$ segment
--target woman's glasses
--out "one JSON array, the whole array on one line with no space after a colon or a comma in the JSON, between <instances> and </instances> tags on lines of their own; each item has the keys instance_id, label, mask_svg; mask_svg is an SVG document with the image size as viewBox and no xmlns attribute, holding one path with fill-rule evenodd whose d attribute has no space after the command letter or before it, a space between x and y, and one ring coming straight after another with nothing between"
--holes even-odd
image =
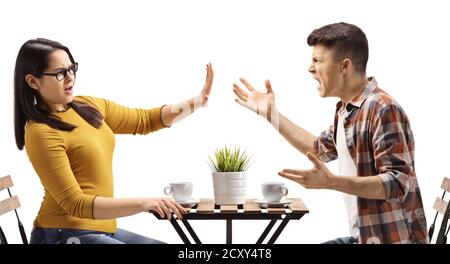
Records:
<instances>
[{"instance_id":1,"label":"woman's glasses","mask_svg":"<svg viewBox=\"0 0 450 264\"><path fill-rule=\"evenodd\" d=\"M41 75L54 76L59 81L61 81L64 80L67 76L68 71L71 75L75 75L78 69L78 64L79 63L75 62L66 69L62 69L57 72L53 73L39 73L36 75Z\"/></svg>"}]
</instances>

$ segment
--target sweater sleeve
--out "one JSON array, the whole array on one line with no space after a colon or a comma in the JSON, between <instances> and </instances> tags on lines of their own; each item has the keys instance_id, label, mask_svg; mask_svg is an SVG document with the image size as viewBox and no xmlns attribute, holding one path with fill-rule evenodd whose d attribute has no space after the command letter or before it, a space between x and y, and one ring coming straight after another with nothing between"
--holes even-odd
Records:
<instances>
[{"instance_id":1,"label":"sweater sleeve","mask_svg":"<svg viewBox=\"0 0 450 264\"><path fill-rule=\"evenodd\" d=\"M104 117L105 122L115 134L147 134L156 131L165 127L162 123L161 118L161 111L163 106L149 109L132 108L126 107L114 102L105 99L90 97L77 97L77 99L81 99L95 105L101 112Z\"/></svg>"},{"instance_id":2,"label":"sweater sleeve","mask_svg":"<svg viewBox=\"0 0 450 264\"><path fill-rule=\"evenodd\" d=\"M59 132L54 129L42 124L32 124L26 129L25 138L25 146L27 154L44 187L56 201L65 213L78 218L89 218L93 219L93 203L96 195L90 195L83 193L72 171L69 160L66 153L66 145Z\"/></svg>"}]
</instances>

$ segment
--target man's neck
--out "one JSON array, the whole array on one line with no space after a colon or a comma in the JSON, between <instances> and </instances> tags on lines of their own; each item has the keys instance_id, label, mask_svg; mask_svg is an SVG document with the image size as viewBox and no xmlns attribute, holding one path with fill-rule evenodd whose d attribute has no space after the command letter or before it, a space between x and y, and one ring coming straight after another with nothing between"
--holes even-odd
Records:
<instances>
[{"instance_id":1,"label":"man's neck","mask_svg":"<svg viewBox=\"0 0 450 264\"><path fill-rule=\"evenodd\" d=\"M343 100L344 105L346 105L352 101L361 91L365 87L366 87L369 81L365 75L360 75L352 77L351 77L347 80L346 81L344 85L344 92L342 96L341 97L342 102Z\"/></svg>"}]
</instances>

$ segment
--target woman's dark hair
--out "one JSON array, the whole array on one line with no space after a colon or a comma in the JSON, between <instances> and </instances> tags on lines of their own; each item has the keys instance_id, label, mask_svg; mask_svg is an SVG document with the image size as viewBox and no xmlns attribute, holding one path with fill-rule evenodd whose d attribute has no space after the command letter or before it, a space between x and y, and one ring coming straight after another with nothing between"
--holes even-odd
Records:
<instances>
[{"instance_id":1,"label":"woman's dark hair","mask_svg":"<svg viewBox=\"0 0 450 264\"><path fill-rule=\"evenodd\" d=\"M354 25L342 22L338 23L330 24L314 30L308 37L307 42L309 46L322 45L333 50L333 56L336 61L346 58L350 58L356 71L361 73L365 73L369 54L368 41L364 32L358 27Z\"/></svg>"},{"instance_id":2,"label":"woman's dark hair","mask_svg":"<svg viewBox=\"0 0 450 264\"><path fill-rule=\"evenodd\" d=\"M40 97L36 90L29 86L25 78L27 74L32 74L37 77L38 73L42 73L48 66L48 59L50 54L56 50L64 50L68 55L72 63L75 62L71 53L67 47L55 41L41 38L30 40L23 44L19 51L16 61L14 76L14 120L16 144L19 150L22 150L25 144L24 136L26 123L30 120L40 123L44 123L53 128L65 131L72 131L76 126L60 120L58 116L52 115ZM102 123L103 117L98 110L84 103L73 100L69 105L87 122L94 127L99 128Z\"/></svg>"}]
</instances>

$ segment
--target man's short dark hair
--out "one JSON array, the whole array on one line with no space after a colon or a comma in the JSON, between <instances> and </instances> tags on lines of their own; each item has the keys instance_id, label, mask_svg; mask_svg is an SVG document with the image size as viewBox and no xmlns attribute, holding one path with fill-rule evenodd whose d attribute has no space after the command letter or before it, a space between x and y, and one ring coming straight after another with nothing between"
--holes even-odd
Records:
<instances>
[{"instance_id":1,"label":"man's short dark hair","mask_svg":"<svg viewBox=\"0 0 450 264\"><path fill-rule=\"evenodd\" d=\"M308 37L307 40L308 45L311 46L322 45L332 50L334 59L337 61L347 58L351 59L355 70L361 73L365 73L369 54L368 43L365 33L358 27L354 25L342 22L338 23L330 24L314 30Z\"/></svg>"}]
</instances>

